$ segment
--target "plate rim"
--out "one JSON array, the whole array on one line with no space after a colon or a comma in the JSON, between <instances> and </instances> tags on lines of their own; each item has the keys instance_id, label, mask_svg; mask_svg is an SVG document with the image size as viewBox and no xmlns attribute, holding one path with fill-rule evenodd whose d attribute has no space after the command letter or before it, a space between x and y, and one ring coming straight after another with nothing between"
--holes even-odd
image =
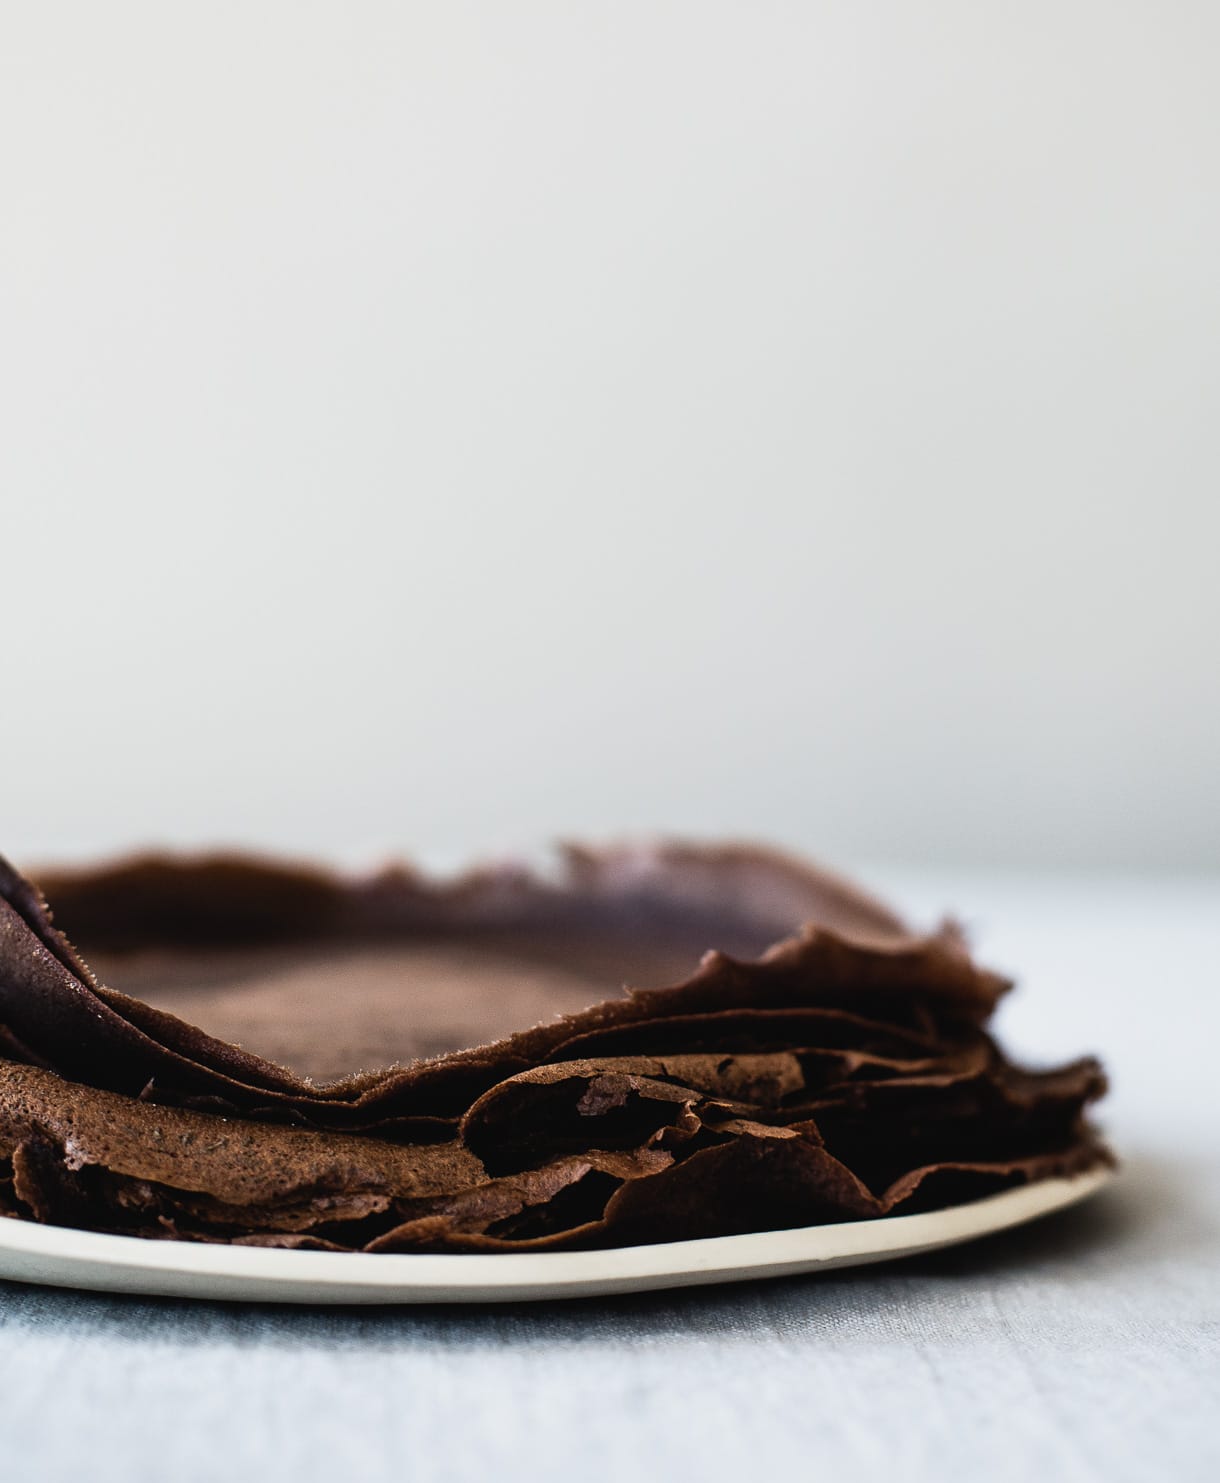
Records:
<instances>
[{"instance_id":1,"label":"plate rim","mask_svg":"<svg viewBox=\"0 0 1220 1483\"><path fill-rule=\"evenodd\" d=\"M16 1217L0 1218L0 1279L146 1296L202 1298L312 1305L538 1301L761 1279L896 1259L992 1235L1080 1202L1112 1182L1117 1171L1103 1166L1079 1174L1031 1182L972 1202L915 1214L664 1243L575 1251L440 1253L319 1252L143 1238L34 1223Z\"/></svg>"}]
</instances>

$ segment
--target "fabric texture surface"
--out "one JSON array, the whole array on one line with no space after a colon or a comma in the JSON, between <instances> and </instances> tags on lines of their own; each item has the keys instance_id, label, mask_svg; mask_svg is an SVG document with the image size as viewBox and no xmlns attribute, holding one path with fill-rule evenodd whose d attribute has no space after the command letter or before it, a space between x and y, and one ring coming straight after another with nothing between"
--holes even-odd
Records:
<instances>
[{"instance_id":1,"label":"fabric texture surface","mask_svg":"<svg viewBox=\"0 0 1220 1483\"><path fill-rule=\"evenodd\" d=\"M47 1479L324 1479L625 1478L673 1475L714 1480L811 1471L837 1479L898 1478L1213 1479L1220 1469L1220 1159L1214 1148L1220 1101L1209 1062L1219 1020L1214 987L1220 966L1220 884L872 876L920 921L951 905L964 912L985 959L1015 973L1023 988L1001 1011L1001 1031L1017 1053L1051 1060L1095 1044L1114 1075L1102 1120L1125 1164L1116 1187L1081 1209L953 1253L818 1278L572 1304L457 1310L320 1311L130 1299L0 1284L0 1434L13 1476Z\"/></svg>"}]
</instances>

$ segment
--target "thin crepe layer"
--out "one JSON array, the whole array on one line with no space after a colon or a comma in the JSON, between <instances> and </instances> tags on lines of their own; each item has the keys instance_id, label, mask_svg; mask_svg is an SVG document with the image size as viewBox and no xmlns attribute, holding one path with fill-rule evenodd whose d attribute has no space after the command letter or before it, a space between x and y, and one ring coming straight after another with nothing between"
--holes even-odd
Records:
<instances>
[{"instance_id":1,"label":"thin crepe layer","mask_svg":"<svg viewBox=\"0 0 1220 1483\"><path fill-rule=\"evenodd\" d=\"M561 881L541 882L519 871L484 871L444 887L398 871L363 882L243 861L146 861L53 884L75 935L107 951L151 944L186 953L219 944L388 940L509 930L547 939L592 930L743 942L801 924L758 957L709 952L691 975L668 987L637 989L482 1046L319 1084L98 982L27 880L0 864L0 1212L22 1218L156 1237L345 1250L511 1250L629 1244L879 1216L976 1197L1027 1180L1078 1172L1110 1157L1084 1119L1105 1078L1091 1058L1045 1074L1014 1068L985 1029L1006 982L973 963L956 928L917 938L886 908L837 879L765 851L673 848L652 853L572 851Z\"/></svg>"}]
</instances>

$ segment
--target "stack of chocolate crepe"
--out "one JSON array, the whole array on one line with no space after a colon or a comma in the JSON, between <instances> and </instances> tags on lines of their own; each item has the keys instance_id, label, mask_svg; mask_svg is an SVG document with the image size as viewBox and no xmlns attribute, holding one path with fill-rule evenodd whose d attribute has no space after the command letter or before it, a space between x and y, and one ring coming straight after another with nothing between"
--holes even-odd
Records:
<instances>
[{"instance_id":1,"label":"stack of chocolate crepe","mask_svg":"<svg viewBox=\"0 0 1220 1483\"><path fill-rule=\"evenodd\" d=\"M402 868L360 880L245 858L143 858L94 872L40 874L38 888L0 861L0 1212L10 1217L147 1237L348 1251L508 1251L616 1246L887 1216L955 1204L1031 1180L1080 1172L1110 1158L1084 1117L1105 1079L1092 1058L1044 1072L1014 1066L985 1028L1007 983L973 962L956 927L917 937L886 907L837 878L761 848L666 846L568 852L549 876L506 865L437 884Z\"/></svg>"}]
</instances>

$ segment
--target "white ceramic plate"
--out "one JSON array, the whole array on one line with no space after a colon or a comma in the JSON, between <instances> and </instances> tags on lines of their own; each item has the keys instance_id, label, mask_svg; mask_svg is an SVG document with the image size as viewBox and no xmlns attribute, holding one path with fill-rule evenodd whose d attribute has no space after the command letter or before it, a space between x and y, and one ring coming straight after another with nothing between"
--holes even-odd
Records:
<instances>
[{"instance_id":1,"label":"white ceramic plate","mask_svg":"<svg viewBox=\"0 0 1220 1483\"><path fill-rule=\"evenodd\" d=\"M949 1209L900 1217L610 1250L492 1254L376 1254L293 1251L153 1240L94 1233L0 1218L0 1279L148 1295L312 1304L401 1304L546 1300L777 1277L881 1261L917 1254L998 1232L1076 1203L1097 1191L1113 1176L1106 1169L1067 1179L1047 1180Z\"/></svg>"}]
</instances>

